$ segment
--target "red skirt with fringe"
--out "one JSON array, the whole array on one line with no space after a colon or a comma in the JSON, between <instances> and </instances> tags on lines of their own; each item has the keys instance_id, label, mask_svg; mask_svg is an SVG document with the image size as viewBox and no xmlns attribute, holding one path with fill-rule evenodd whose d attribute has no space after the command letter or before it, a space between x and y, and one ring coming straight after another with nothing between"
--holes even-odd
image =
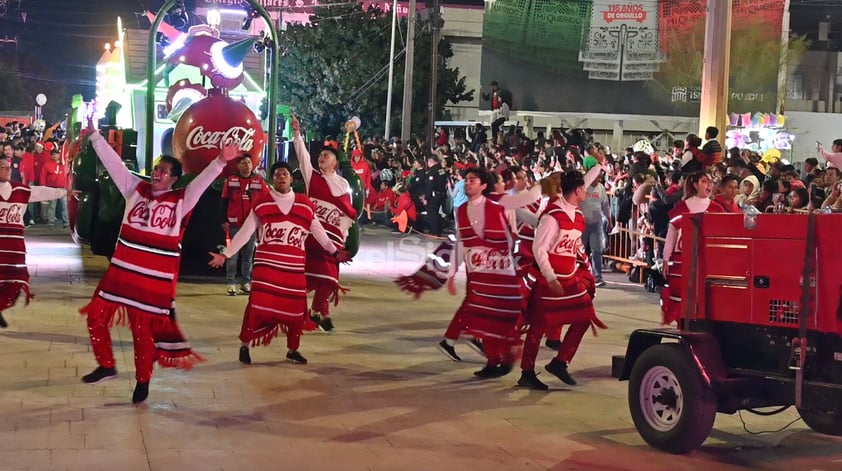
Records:
<instances>
[{"instance_id":1,"label":"red skirt with fringe","mask_svg":"<svg viewBox=\"0 0 842 471\"><path fill-rule=\"evenodd\" d=\"M6 281L4 282L0 282L0 312L4 311L16 304L17 300L22 292L24 293L24 301L27 306L34 296L30 291L30 289L28 281ZM28 274L26 278L28 279Z\"/></svg>"},{"instance_id":2,"label":"red skirt with fringe","mask_svg":"<svg viewBox=\"0 0 842 471\"><path fill-rule=\"evenodd\" d=\"M175 368L189 370L196 364L207 360L193 351L191 346L177 324L175 317L175 309L169 316L155 315L138 309L102 299L97 292L91 302L79 310L80 314L85 315L95 322L105 324L110 328L116 325L129 325L132 318L140 320L144 323L151 334L156 348L156 360L161 367Z\"/></svg>"}]
</instances>

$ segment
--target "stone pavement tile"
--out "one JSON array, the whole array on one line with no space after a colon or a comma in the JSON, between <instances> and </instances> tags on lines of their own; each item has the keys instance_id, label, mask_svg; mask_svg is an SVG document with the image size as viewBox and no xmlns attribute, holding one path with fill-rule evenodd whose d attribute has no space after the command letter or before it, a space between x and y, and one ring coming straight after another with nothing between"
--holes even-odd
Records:
<instances>
[{"instance_id":1,"label":"stone pavement tile","mask_svg":"<svg viewBox=\"0 0 842 471\"><path fill-rule=\"evenodd\" d=\"M0 431L0 450L4 450L0 454L4 454L8 450L33 450L44 449L50 434L49 428L47 423L37 424L21 424L19 423L15 430L11 431L6 430Z\"/></svg>"},{"instance_id":2,"label":"stone pavement tile","mask_svg":"<svg viewBox=\"0 0 842 471\"><path fill-rule=\"evenodd\" d=\"M236 470L241 469L255 471L262 468L255 467L249 454L238 455L233 449L222 449L204 448L202 449L158 449L150 451L148 458L151 470L211 471ZM277 465L282 462L282 458L276 451L274 465L264 469L282 469Z\"/></svg>"},{"instance_id":3,"label":"stone pavement tile","mask_svg":"<svg viewBox=\"0 0 842 471\"><path fill-rule=\"evenodd\" d=\"M77 407L60 405L50 408L50 422L76 422L84 420L83 407Z\"/></svg>"},{"instance_id":4,"label":"stone pavement tile","mask_svg":"<svg viewBox=\"0 0 842 471\"><path fill-rule=\"evenodd\" d=\"M87 438L83 435L73 434L71 432L70 422L53 422L49 428L49 434L47 448L52 450L69 449L76 449L85 448Z\"/></svg>"},{"instance_id":5,"label":"stone pavement tile","mask_svg":"<svg viewBox=\"0 0 842 471\"><path fill-rule=\"evenodd\" d=\"M7 471L17 471L48 470L51 464L51 451L42 449L40 450L28 449L4 449L0 454L0 469ZM0 434L0 438L2 438L3 434Z\"/></svg>"},{"instance_id":6,"label":"stone pavement tile","mask_svg":"<svg viewBox=\"0 0 842 471\"><path fill-rule=\"evenodd\" d=\"M74 471L151 471L146 453L143 449L130 449L126 448L118 449L101 449L56 450L52 452L51 467L46 469Z\"/></svg>"}]
</instances>

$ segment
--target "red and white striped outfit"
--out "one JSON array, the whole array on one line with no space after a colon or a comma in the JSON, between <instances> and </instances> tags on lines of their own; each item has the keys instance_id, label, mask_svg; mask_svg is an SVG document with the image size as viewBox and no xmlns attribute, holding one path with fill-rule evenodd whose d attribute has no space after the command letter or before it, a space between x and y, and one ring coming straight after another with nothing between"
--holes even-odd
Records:
<instances>
[{"instance_id":1,"label":"red and white striped outfit","mask_svg":"<svg viewBox=\"0 0 842 471\"><path fill-rule=\"evenodd\" d=\"M30 290L28 269L26 262L26 252L24 236L24 216L28 203L43 201L60 198L67 193L63 188L53 188L37 186L30 187L24 184L15 182L2 182L0 186L0 311L4 311L15 304L20 294L24 292L24 300L27 305L33 297Z\"/></svg>"},{"instance_id":2,"label":"red and white striped outfit","mask_svg":"<svg viewBox=\"0 0 842 471\"><path fill-rule=\"evenodd\" d=\"M343 249L350 228L358 215L352 205L350 187L346 179L335 173L327 175L313 168L306 146L300 135L296 134L294 144L300 167L305 182L307 194L315 207L315 214L337 249ZM330 301L338 305L339 281L339 265L333 257L329 256L322 250L318 249L318 243L310 237L307 241L308 254L305 270L308 291L315 291L312 308L323 316L328 316Z\"/></svg>"},{"instance_id":3,"label":"red and white striped outfit","mask_svg":"<svg viewBox=\"0 0 842 471\"><path fill-rule=\"evenodd\" d=\"M580 210L562 198L552 199L540 219L533 249L539 270L531 269L527 276L527 284L534 284L526 314L530 327L524 347L521 369L533 372L541 339L548 330L566 324L571 324L557 355L558 360L567 363L571 361L588 327L594 325L604 328L604 324L597 318L592 301L595 289L581 238L585 227L584 216ZM549 286L550 280L557 280L565 292L561 296L551 292Z\"/></svg>"},{"instance_id":4,"label":"red and white striped outfit","mask_svg":"<svg viewBox=\"0 0 842 471\"><path fill-rule=\"evenodd\" d=\"M535 228L541 207L541 201L539 200L516 210L516 225L515 232L517 239L514 255L517 265L518 273L522 278L534 264L533 245L535 234Z\"/></svg>"},{"instance_id":5,"label":"red and white striped outfit","mask_svg":"<svg viewBox=\"0 0 842 471\"><path fill-rule=\"evenodd\" d=\"M318 251L328 251L331 255L336 249L315 216L315 207L306 196L291 192L283 193L273 191L255 198L253 209L242 227L223 254L228 258L236 253L246 242L254 231L258 231L258 242L255 254L252 288L244 315L240 338L241 342L253 345L268 345L281 329L287 336L287 346L291 351L298 350L306 306L307 285L304 273L305 259L314 253L305 253L305 242L311 234L319 244Z\"/></svg>"},{"instance_id":6,"label":"red and white striped outfit","mask_svg":"<svg viewBox=\"0 0 842 471\"><path fill-rule=\"evenodd\" d=\"M450 277L454 275L463 259L466 265L467 281L465 298L456 313L449 329L463 329L476 337L481 338L489 366L511 361L511 347L519 341L520 335L516 327L522 314L524 293L521 279L517 276L515 263L511 252L512 238L503 206L485 197L480 197L459 207L456 214L458 240L455 253L451 260ZM451 338L453 331L444 335Z\"/></svg>"},{"instance_id":7,"label":"red and white striped outfit","mask_svg":"<svg viewBox=\"0 0 842 471\"><path fill-rule=\"evenodd\" d=\"M504 217L511 238L511 230L514 226L513 212L536 202L540 203L541 193L541 185L535 185L529 190L514 195L498 193L490 193L487 198L502 207L504 211ZM461 333L467 329L467 317L461 310L457 310L443 337L454 341L458 339ZM476 199L473 206L469 206L472 202L465 203L460 208L465 207L466 211L477 212L470 215L471 226L476 233L483 233L485 217L482 211L477 210L480 199ZM451 267L449 276L453 276L458 265L461 261L461 252L456 252L451 258ZM460 246L456 243L455 250L460 250ZM518 273L518 277L522 280L522 275ZM510 242L510 247L514 244Z\"/></svg>"},{"instance_id":8,"label":"red and white striped outfit","mask_svg":"<svg viewBox=\"0 0 842 471\"><path fill-rule=\"evenodd\" d=\"M127 170L118 156L97 132L90 137L95 150L118 188L126 199L126 207L115 251L108 269L99 284L90 303L79 310L87 319L94 353L101 367L114 368L109 329L114 324L129 324L133 330L137 381L148 382L151 377L153 364L156 360L161 366L188 369L203 358L195 354L178 326L175 316L175 293L181 255L181 240L191 211L204 191L223 169L226 162L216 159L185 188L154 193L150 184L133 175Z\"/></svg>"},{"instance_id":9,"label":"red and white striped outfit","mask_svg":"<svg viewBox=\"0 0 842 471\"><path fill-rule=\"evenodd\" d=\"M681 308L681 303L684 286L682 279L682 226L684 217L703 212L725 212L724 208L718 203L707 198L691 197L681 201L669 212L670 224L664 248L663 257L665 263L669 263L669 268L667 280L667 285L663 291L661 299L662 323L667 324L677 321L682 317Z\"/></svg>"}]
</instances>

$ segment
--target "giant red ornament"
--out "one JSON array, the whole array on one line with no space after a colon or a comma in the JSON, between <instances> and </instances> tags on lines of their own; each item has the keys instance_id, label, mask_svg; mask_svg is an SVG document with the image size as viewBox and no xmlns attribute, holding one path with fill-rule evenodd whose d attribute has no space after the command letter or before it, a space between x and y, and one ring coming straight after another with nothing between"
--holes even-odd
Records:
<instances>
[{"instance_id":1,"label":"giant red ornament","mask_svg":"<svg viewBox=\"0 0 842 471\"><path fill-rule=\"evenodd\" d=\"M261 127L260 122L246 105L230 98L219 90L210 90L209 96L191 105L182 115L175 127L173 138L173 152L175 157L181 161L185 173L198 174L214 159L218 157L225 142L232 140L236 141L241 151L250 154L255 169L260 161L266 141L266 136ZM236 161L228 162L222 177L237 173Z\"/></svg>"}]
</instances>

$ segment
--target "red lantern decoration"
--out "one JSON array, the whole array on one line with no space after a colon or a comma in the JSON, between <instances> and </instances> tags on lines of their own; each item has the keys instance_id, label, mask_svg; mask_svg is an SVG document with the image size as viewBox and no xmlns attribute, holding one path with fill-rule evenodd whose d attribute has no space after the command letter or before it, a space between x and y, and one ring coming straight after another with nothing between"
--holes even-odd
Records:
<instances>
[{"instance_id":1,"label":"red lantern decoration","mask_svg":"<svg viewBox=\"0 0 842 471\"><path fill-rule=\"evenodd\" d=\"M176 125L173 137L173 153L181 162L185 173L198 174L214 159L218 157L224 144L231 139L238 143L240 151L250 154L254 168L258 166L267 138L261 127L261 123L246 105L230 98L219 90L211 90L208 97L193 104L183 113ZM231 161L223 172L222 177L237 173L236 162Z\"/></svg>"}]
</instances>

